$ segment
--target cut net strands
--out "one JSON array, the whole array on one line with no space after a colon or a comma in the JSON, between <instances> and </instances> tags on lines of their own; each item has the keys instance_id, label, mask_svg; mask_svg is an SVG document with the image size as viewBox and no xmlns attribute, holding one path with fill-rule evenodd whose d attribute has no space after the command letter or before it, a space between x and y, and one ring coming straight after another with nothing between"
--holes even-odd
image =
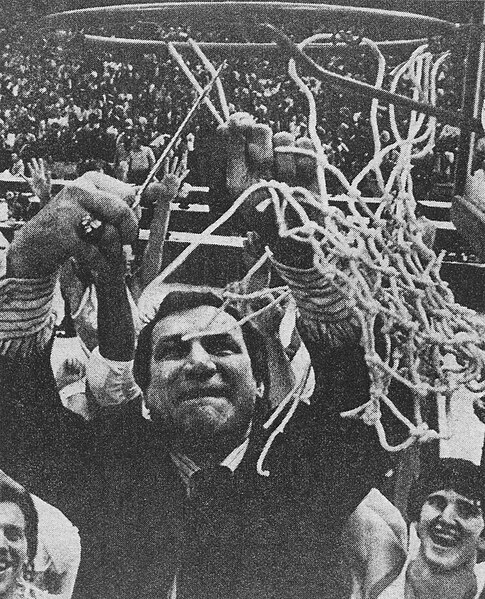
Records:
<instances>
[{"instance_id":1,"label":"cut net strands","mask_svg":"<svg viewBox=\"0 0 485 599\"><path fill-rule=\"evenodd\" d=\"M131 207L134 211L139 206L143 193L162 166L177 146L183 131L195 114L201 102L208 100L207 96L215 82L217 82L221 72L227 62L223 62L218 69L212 66L211 71L211 79L207 85L203 89L197 86L198 97L179 126L177 130L168 143L160 156L148 174L143 184L139 187L136 193L135 200ZM222 121L221 117L218 114L218 118ZM183 185L186 189L187 184ZM200 191L205 188L199 188Z\"/></svg>"},{"instance_id":2,"label":"cut net strands","mask_svg":"<svg viewBox=\"0 0 485 599\"><path fill-rule=\"evenodd\" d=\"M310 243L314 251L314 265L354 307L361 325L361 341L369 369L371 399L363 405L342 415L346 417L362 417L364 421L375 426L381 443L389 451L398 451L410 445L418 438L422 441L448 436L448 431L432 431L422 419L422 404L431 394L438 398L439 422L445 422L445 399L462 385L476 392L485 388L482 373L485 354L482 340L485 324L474 312L455 303L451 293L439 276L441 260L423 242L423 230L415 215L415 202L412 196L412 159L425 155L434 145L436 119L432 116L422 132L426 116L413 112L409 119L407 136L402 136L397 125L394 108L390 107L391 126L396 142L385 148L381 148L377 118L377 100L373 100L370 115L376 154L367 167L350 183L329 166L316 131L316 107L312 93L297 73L294 60L290 60L289 73L309 101L309 133L314 145L320 196L317 200L305 190L272 183L271 200L275 208L281 236ZM390 91L395 91L401 78L406 74L413 86L413 98L436 104L436 77L447 54L443 54L435 61L422 45L394 74ZM398 150L399 156L383 189L382 202L375 215L371 213L361 199L357 186L371 170L375 170L378 182L383 180L380 165L384 156L392 150ZM338 209L329 207L325 181L325 170L335 173L346 188L351 215L347 217ZM409 439L396 446L390 446L380 419L382 402L410 431ZM413 391L414 423L402 414L388 396L391 379L397 380ZM307 203L321 212L323 226L302 213L300 205ZM301 218L301 226L288 228L284 217L289 205ZM370 40L362 40L372 48L379 61L376 88L383 82L382 54ZM376 329L380 331L385 347L384 356L377 351ZM449 353L456 357L456 368L444 367L444 359ZM317 35L299 45L302 50L306 43L317 41ZM364 208L365 219L357 209L357 204Z\"/></svg>"},{"instance_id":3,"label":"cut net strands","mask_svg":"<svg viewBox=\"0 0 485 599\"><path fill-rule=\"evenodd\" d=\"M316 197L305 188L294 187L275 181L260 181L245 191L227 212L214 223L170 265L158 277L164 279L181 265L203 240L227 220L253 193L267 190L269 197L259 205L262 211L271 203L275 209L280 236L294 239L311 245L314 253L314 265L354 309L361 326L361 340L370 377L370 400L353 410L343 413L342 417L361 417L367 424L375 426L381 443L389 451L399 451L415 442L449 436L446 425L439 431L431 431L422 416L423 407L436 397L441 424L446 421L446 402L457 388L464 387L474 392L485 391L483 368L485 356L485 323L476 313L456 303L450 290L439 274L442 256L438 256L423 243L423 226L416 217L411 174L413 159L427 153L434 144L436 118L412 112L407 121L407 134L401 134L393 107L389 109L390 125L395 141L382 148L377 117L378 99L371 102L370 117L374 146L374 155L365 168L350 182L338 168L330 164L316 131L317 117L316 103L311 91L297 72L295 63L292 58L289 62L289 74L306 97L309 105L308 129L315 151L284 147L275 150L310 155L316 160L319 192ZM413 88L412 96L436 105L436 78L446 54L442 54L435 60L424 44L402 65L395 69L390 87L395 90L405 77ZM381 404L385 405L409 431L409 438L394 447L389 444L381 420ZM394 378L412 391L414 414L413 421L402 414L389 397L390 384ZM258 463L258 471L264 475L263 463L273 441L284 430L299 402L298 392L286 397L277 413L291 403L287 413L271 435ZM382 192L381 203L374 214L361 197L358 186L372 170ZM350 216L329 205L326 181L327 175L336 176L344 188ZM374 42L363 38L362 43L370 48L378 63L375 87L383 86L385 59ZM398 154L394 166L386 182L381 171L382 160L392 153ZM287 216L289 209L298 215L300 224L289 226ZM309 218L305 206L318 211L321 217L316 220ZM269 308L284 297L284 291L267 306L243 321ZM300 44L301 48L326 36L320 35L309 38ZM238 294L237 301L251 302L255 295ZM454 365L444 364L444 359L451 354L455 359ZM272 290L262 289L258 295L267 296ZM379 339L383 342L384 351L378 352ZM227 294L224 308L232 298ZM266 426L274 422L274 415Z\"/></svg>"},{"instance_id":4,"label":"cut net strands","mask_svg":"<svg viewBox=\"0 0 485 599\"><path fill-rule=\"evenodd\" d=\"M197 93L201 94L203 90L202 86L198 82L179 53L171 43L167 43L167 47L169 52L195 89ZM224 121L211 101L208 97L205 97L203 101L207 106L219 125L223 125ZM213 66L212 77L216 70Z\"/></svg>"},{"instance_id":5,"label":"cut net strands","mask_svg":"<svg viewBox=\"0 0 485 599\"><path fill-rule=\"evenodd\" d=\"M199 58L204 66L207 70L213 77L216 76L217 71L200 47L194 40L190 39L189 42L190 46L195 53ZM225 120L229 119L230 113L222 83L218 77L216 83L222 110Z\"/></svg>"}]
</instances>

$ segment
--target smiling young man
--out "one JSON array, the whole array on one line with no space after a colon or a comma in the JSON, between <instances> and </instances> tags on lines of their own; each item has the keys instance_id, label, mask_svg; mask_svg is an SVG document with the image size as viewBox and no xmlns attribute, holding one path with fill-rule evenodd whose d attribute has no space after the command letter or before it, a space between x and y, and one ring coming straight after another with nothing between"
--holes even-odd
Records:
<instances>
[{"instance_id":1,"label":"smiling young man","mask_svg":"<svg viewBox=\"0 0 485 599\"><path fill-rule=\"evenodd\" d=\"M461 568L475 563L478 546L485 541L481 538L484 524L482 512L478 503L452 490L440 490L429 495L423 507L419 522L418 530L421 541L420 555L431 570L439 570L448 571Z\"/></svg>"},{"instance_id":2,"label":"smiling young man","mask_svg":"<svg viewBox=\"0 0 485 599\"><path fill-rule=\"evenodd\" d=\"M408 511L412 523L408 535L405 523L398 510L376 491L372 491L352 515L345 534L348 555L352 568L354 583L353 599L477 599L482 596L485 584L485 564L477 564L478 553L485 548L484 518L482 508L485 489L479 467L465 460L448 458L440 461L439 465L430 472L423 473L411 491Z\"/></svg>"},{"instance_id":3,"label":"smiling young man","mask_svg":"<svg viewBox=\"0 0 485 599\"><path fill-rule=\"evenodd\" d=\"M19 578L23 575L23 569L27 560L27 540L25 534L26 525L24 516L20 507L16 503L0 501L0 597L3 599L13 599Z\"/></svg>"}]
</instances>

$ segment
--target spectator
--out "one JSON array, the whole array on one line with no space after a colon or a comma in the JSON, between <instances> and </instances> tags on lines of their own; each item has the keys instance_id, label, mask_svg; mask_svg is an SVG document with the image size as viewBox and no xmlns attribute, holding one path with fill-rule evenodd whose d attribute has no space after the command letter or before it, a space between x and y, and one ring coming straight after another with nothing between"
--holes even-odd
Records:
<instances>
[{"instance_id":1,"label":"spectator","mask_svg":"<svg viewBox=\"0 0 485 599\"><path fill-rule=\"evenodd\" d=\"M25 169L23 161L17 153L13 152L11 156L11 166L9 171L13 176L24 177Z\"/></svg>"},{"instance_id":2,"label":"spectator","mask_svg":"<svg viewBox=\"0 0 485 599\"><path fill-rule=\"evenodd\" d=\"M3 171L8 170L11 164L11 151L7 146L4 137L0 134L0 172L5 172Z\"/></svg>"},{"instance_id":3,"label":"spectator","mask_svg":"<svg viewBox=\"0 0 485 599\"><path fill-rule=\"evenodd\" d=\"M2 576L0 582L0 595L5 599L70 599L73 592L80 556L79 535L70 522L58 510L31 494L0 470L0 558L2 563Z\"/></svg>"},{"instance_id":4,"label":"spectator","mask_svg":"<svg viewBox=\"0 0 485 599\"><path fill-rule=\"evenodd\" d=\"M116 143L116 147L114 159L114 176L121 181L126 182L128 173L128 156L127 141L124 136L119 136L119 137Z\"/></svg>"},{"instance_id":5,"label":"spectator","mask_svg":"<svg viewBox=\"0 0 485 599\"><path fill-rule=\"evenodd\" d=\"M465 460L448 458L440 460L439 466L431 472L423 472L411 492L409 510L412 525L408 536L407 526L400 512L375 489L367 496L351 517L344 534L347 556L352 568L354 580L354 591L351 597L439 597L443 599L453 599L457 597L481 597L485 584L485 564L477 564L478 552L485 548L484 521L482 509L484 494L483 482L479 467Z\"/></svg>"},{"instance_id":6,"label":"spectator","mask_svg":"<svg viewBox=\"0 0 485 599\"><path fill-rule=\"evenodd\" d=\"M116 147L112 138L129 132L135 124L142 137L141 145L149 145L156 136L154 132L172 135L189 108L192 100L192 90L182 74L169 63L159 64L153 54L142 54L135 63L131 58L118 56L101 48L86 52L80 50L75 33L66 32L63 36L53 35L41 39L34 49L20 36L12 39L0 56L0 94L2 101L0 116L6 136L25 162L36 156L77 163L78 159L100 158L112 163ZM265 122L274 124L275 129L300 131L305 122L306 105L295 93L291 82L287 81L278 62L251 56L231 58L232 69L227 68L224 76L226 87L231 90L230 104L234 111L245 109L260 115ZM326 140L348 179L356 174L372 154L372 133L368 119L357 116L362 114L362 101L333 93L311 77L309 83L318 103L324 102L322 127L329 132ZM372 69L359 51L343 58L336 52L328 57L329 68L372 83ZM459 56L453 56L445 79L438 79L438 93L447 90L443 100L457 109L460 103L458 78L460 74ZM191 36L208 41L234 40L235 31L195 31L189 27ZM188 31L160 27L155 34L162 39L186 39ZM296 37L312 33L308 23L291 23ZM403 51L396 51L388 57L389 71L404 60ZM200 123L204 127L214 124L208 115L201 112L194 121L192 134ZM125 32L127 36L145 35L138 24L132 24ZM35 136L20 153L25 131L30 131ZM359 160L352 149L356 145L362 149ZM389 125L378 115L383 128Z\"/></svg>"},{"instance_id":7,"label":"spectator","mask_svg":"<svg viewBox=\"0 0 485 599\"><path fill-rule=\"evenodd\" d=\"M155 163L155 157L153 151L150 147L141 145L140 136L136 133L132 140L131 150L129 150L127 160L128 164L127 181L134 184L139 185L143 184L148 174L154 165Z\"/></svg>"}]
</instances>

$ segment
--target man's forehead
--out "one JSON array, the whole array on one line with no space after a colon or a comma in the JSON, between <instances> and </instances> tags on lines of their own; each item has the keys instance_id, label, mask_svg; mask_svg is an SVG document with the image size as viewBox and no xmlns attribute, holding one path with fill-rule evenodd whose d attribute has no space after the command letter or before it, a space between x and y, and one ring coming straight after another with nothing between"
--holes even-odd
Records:
<instances>
[{"instance_id":1,"label":"man's forehead","mask_svg":"<svg viewBox=\"0 0 485 599\"><path fill-rule=\"evenodd\" d=\"M222 334L229 334L232 336L242 336L242 331L236 320L233 316L217 307L208 305L201 305L196 307L169 314L161 319L155 326L153 333L154 338L158 338L172 336L181 336L199 333Z\"/></svg>"},{"instance_id":2,"label":"man's forehead","mask_svg":"<svg viewBox=\"0 0 485 599\"><path fill-rule=\"evenodd\" d=\"M480 505L479 499L478 499L464 495L453 489L442 489L431 492L428 496L427 499L434 497L441 496L451 500L457 500L469 503L475 505Z\"/></svg>"}]
</instances>

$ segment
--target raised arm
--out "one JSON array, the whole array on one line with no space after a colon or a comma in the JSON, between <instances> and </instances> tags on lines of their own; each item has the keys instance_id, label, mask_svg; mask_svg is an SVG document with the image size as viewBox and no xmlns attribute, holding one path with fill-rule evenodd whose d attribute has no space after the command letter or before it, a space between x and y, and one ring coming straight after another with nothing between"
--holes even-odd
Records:
<instances>
[{"instance_id":1,"label":"raised arm","mask_svg":"<svg viewBox=\"0 0 485 599\"><path fill-rule=\"evenodd\" d=\"M94 272L98 311L97 316L98 347L91 354L87 367L87 380L89 392L94 399L97 406L103 407L121 404L140 394L132 376L132 361L134 356L135 340L134 316L125 279L126 265L119 235L115 231L115 237L109 244L100 246L100 258ZM92 404L91 416L96 416L97 411Z\"/></svg>"},{"instance_id":2,"label":"raised arm","mask_svg":"<svg viewBox=\"0 0 485 599\"><path fill-rule=\"evenodd\" d=\"M329 354L348 346L355 348L358 344L360 327L356 316L351 307L341 295L313 264L313 249L309 243L283 237L279 234L279 226L272 203L262 212L257 207L270 196L268 191L263 189L252 194L240 210L248 229L255 230L273 253L273 264L280 275L290 286L300 312L300 329L306 341L319 343L322 352L326 349ZM317 187L315 164L311 157L275 152L278 147L291 146L307 149L311 142L307 137L296 140L290 133L279 133L273 136L269 127L255 123L253 117L237 112L220 132L226 147L227 162L226 166L228 191L236 198L253 184L264 179L274 179L285 182L292 186L301 186L313 193ZM300 224L300 218L292 208L288 208L285 215L290 226ZM308 216L318 222L321 217L319 211L304 206Z\"/></svg>"},{"instance_id":3,"label":"raised arm","mask_svg":"<svg viewBox=\"0 0 485 599\"><path fill-rule=\"evenodd\" d=\"M60 265L71 256L86 260L98 252L97 248L84 242L79 235L79 222L87 215L92 215L106 222L106 236L116 235L128 244L136 237L137 221L129 206L117 196L98 189L81 178L59 194L20 230L10 248L7 258L7 278L0 280L0 375L2 427L0 438L0 452L4 469L35 492L58 506L76 522L81 516L83 487L81 483L86 450L90 449L89 433L80 419L63 408L58 395L50 363L50 349L55 321L52 303ZM69 489L72 484L75 491L63 493L61 489Z\"/></svg>"},{"instance_id":4,"label":"raised arm","mask_svg":"<svg viewBox=\"0 0 485 599\"><path fill-rule=\"evenodd\" d=\"M81 177L71 185L67 186L31 220L19 231L10 247L7 258L7 277L38 279L56 274L60 266L71 256L85 259L95 252L92 245L84 241L79 234L79 226L82 219L87 216L93 216L118 230L123 243L131 243L136 237L138 226L136 218L126 202L108 189L103 189L93 184L89 179Z\"/></svg>"},{"instance_id":5,"label":"raised arm","mask_svg":"<svg viewBox=\"0 0 485 599\"><path fill-rule=\"evenodd\" d=\"M118 231L124 243L133 242L137 232L137 220L130 208L120 197L98 187L82 177L70 186L66 187L17 233L7 255L7 276L0 281L0 293L2 297L2 309L0 315L0 354L14 360L35 350L45 348L50 340L55 320L52 311L52 303L59 267L71 256L88 261L97 254L96 248L82 240L79 234L79 222L87 215L93 215L107 223L107 235L113 229Z\"/></svg>"},{"instance_id":6,"label":"raised arm","mask_svg":"<svg viewBox=\"0 0 485 599\"><path fill-rule=\"evenodd\" d=\"M371 487L380 485L384 474L389 468L389 459L380 446L376 431L361 420L343 419L340 414L370 401L370 378L360 341L361 334L360 323L352 305L314 263L313 247L304 240L290 239L281 235L279 223L268 191L263 184L262 189L252 194L241 208L248 229L256 230L263 241L273 253L272 263L276 271L289 287L298 309L297 327L309 352L315 375L315 389L308 406L300 406L284 431L302 458L302 468L311 470L315 488L327 488L333 522L343 522ZM294 145L305 148L310 142L306 137L296 141L289 133L280 133L274 136L268 127L256 124L252 118L234 114L222 133L227 147L227 186L234 197L238 197L255 182L272 180L283 181L291 188L302 187L311 192L315 192L315 162L306 156L296 158L291 154L275 152L276 147ZM286 224L290 227L301 225L301 218L289 202L285 215ZM321 224L319 210L299 202L309 218ZM298 201L303 193L293 191L293 198Z\"/></svg>"},{"instance_id":7,"label":"raised arm","mask_svg":"<svg viewBox=\"0 0 485 599\"><path fill-rule=\"evenodd\" d=\"M100 256L94 268L94 274L98 305L98 342L100 354L108 360L121 361L125 362L132 360L134 355L135 337L133 315L128 296L128 292L125 280L126 274L126 263L122 247L119 231L112 229L110 235L105 237L99 246Z\"/></svg>"},{"instance_id":8,"label":"raised arm","mask_svg":"<svg viewBox=\"0 0 485 599\"><path fill-rule=\"evenodd\" d=\"M52 188L51 175L50 171L46 169L43 159L32 158L31 162L29 163L30 177L26 178L33 192L40 200L42 207L49 202L51 198L51 192Z\"/></svg>"},{"instance_id":9,"label":"raised arm","mask_svg":"<svg viewBox=\"0 0 485 599\"><path fill-rule=\"evenodd\" d=\"M389 584L398 576L402 569L406 560L408 537L406 524L398 509L392 504L376 489L372 489L357 507L351 515L342 532L342 542L345 558L351 574L353 587L352 599L361 599L371 596L375 596L372 591L376 591L380 582L384 580Z\"/></svg>"},{"instance_id":10,"label":"raised arm","mask_svg":"<svg viewBox=\"0 0 485 599\"><path fill-rule=\"evenodd\" d=\"M166 160L164 167L164 175L161 183L150 186L147 191L147 200L154 203L154 213L150 228L149 238L142 262L139 284L141 292L160 273L163 259L163 248L170 218L170 205L177 195L180 186L189 173L187 166L187 150L179 162L178 157Z\"/></svg>"}]
</instances>

